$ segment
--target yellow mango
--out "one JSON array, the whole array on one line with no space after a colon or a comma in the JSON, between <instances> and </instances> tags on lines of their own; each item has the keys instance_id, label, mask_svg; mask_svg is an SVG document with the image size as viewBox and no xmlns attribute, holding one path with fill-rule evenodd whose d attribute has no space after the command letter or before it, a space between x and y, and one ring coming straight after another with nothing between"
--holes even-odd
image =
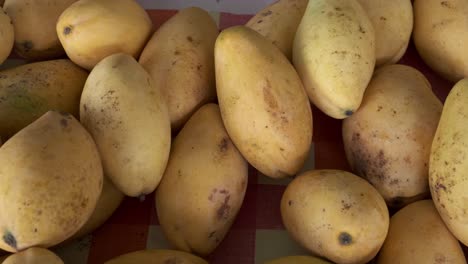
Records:
<instances>
[{"instance_id":1,"label":"yellow mango","mask_svg":"<svg viewBox=\"0 0 468 264\"><path fill-rule=\"evenodd\" d=\"M30 247L51 247L63 241L73 235L87 221L94 209L102 189L103 180L102 167L97 147L90 135L72 115L62 112L50 111L45 114L4 143L0 150L0 214L0 248L13 252L21 251Z\"/></svg>"},{"instance_id":2,"label":"yellow mango","mask_svg":"<svg viewBox=\"0 0 468 264\"><path fill-rule=\"evenodd\" d=\"M0 44L1 42L0 49L0 64L1 64L7 59L11 52L13 47L14 41L14 29L11 18L8 15L1 7L1 4L0 7Z\"/></svg>"},{"instance_id":3,"label":"yellow mango","mask_svg":"<svg viewBox=\"0 0 468 264\"><path fill-rule=\"evenodd\" d=\"M59 17L56 27L56 31L66 53L71 60L85 69L91 70L98 62L112 54L119 53L126 53L136 58L139 56L151 33L152 27L152 22L147 13L135 0L79 0L67 8Z\"/></svg>"},{"instance_id":4,"label":"yellow mango","mask_svg":"<svg viewBox=\"0 0 468 264\"><path fill-rule=\"evenodd\" d=\"M54 253L49 250L42 248L33 247L17 253L11 255L2 262L2 264L64 264L64 262Z\"/></svg>"},{"instance_id":5,"label":"yellow mango","mask_svg":"<svg viewBox=\"0 0 468 264\"><path fill-rule=\"evenodd\" d=\"M170 121L166 105L152 79L144 69L131 55L119 53L110 56L101 61L91 72L84 87L80 103L80 120L92 135L97 145L101 155L105 174L119 190L128 196L135 197L152 193L159 183L166 167L171 143Z\"/></svg>"},{"instance_id":6,"label":"yellow mango","mask_svg":"<svg viewBox=\"0 0 468 264\"><path fill-rule=\"evenodd\" d=\"M16 53L22 57L27 59L40 60L55 58L64 55L65 53L56 33L56 24L59 17L64 10L78 0L6 0L3 7L11 18L14 24L15 48Z\"/></svg>"},{"instance_id":7,"label":"yellow mango","mask_svg":"<svg viewBox=\"0 0 468 264\"><path fill-rule=\"evenodd\" d=\"M208 264L208 262L194 255L185 252L173 250L155 249L149 250L144 250L128 253L115 258L104 263L107 264L136 264L134 263L144 264L148 263L155 264L172 264L170 263L179 264Z\"/></svg>"},{"instance_id":8,"label":"yellow mango","mask_svg":"<svg viewBox=\"0 0 468 264\"><path fill-rule=\"evenodd\" d=\"M0 135L3 139L7 139L23 128L31 123L49 110L58 110L67 112L78 118L80 98L88 73L74 64L69 60L61 59L28 64L0 71Z\"/></svg>"},{"instance_id":9,"label":"yellow mango","mask_svg":"<svg viewBox=\"0 0 468 264\"><path fill-rule=\"evenodd\" d=\"M376 256L384 241L389 227L389 214L384 200L375 188L363 179L349 172L337 170L311 170L298 175L287 187L281 200L281 213L283 222L290 235L299 243L314 254L328 259L336 263L349 264L367 263Z\"/></svg>"},{"instance_id":10,"label":"yellow mango","mask_svg":"<svg viewBox=\"0 0 468 264\"><path fill-rule=\"evenodd\" d=\"M465 157L468 153L468 79L462 79L452 88L444 104L442 113L434 138L431 149L429 164L429 185L433 200L436 207L444 222L453 235L464 244L468 245L468 202L468 194L466 191L468 188L467 173L468 169L468 161Z\"/></svg>"},{"instance_id":11,"label":"yellow mango","mask_svg":"<svg viewBox=\"0 0 468 264\"><path fill-rule=\"evenodd\" d=\"M298 27L308 3L308 0L280 0L274 2L261 10L246 23L246 26L253 29L261 34L271 41L275 45L291 60L292 58L292 50L294 38Z\"/></svg>"},{"instance_id":12,"label":"yellow mango","mask_svg":"<svg viewBox=\"0 0 468 264\"><path fill-rule=\"evenodd\" d=\"M384 66L376 71L365 93L360 109L350 117L344 120L342 128L344 148L349 163L356 174L368 180L381 194L390 206L401 207L413 201L422 199L429 195L428 176L428 168L430 149L442 110L442 104L433 92L430 83L421 72L409 66L396 64Z\"/></svg>"},{"instance_id":13,"label":"yellow mango","mask_svg":"<svg viewBox=\"0 0 468 264\"><path fill-rule=\"evenodd\" d=\"M442 263L465 264L467 263L461 247L458 241L449 231L442 220L433 204L432 200L421 200L413 203L405 207L391 217L389 231L385 242L380 252L376 264L391 264L396 263L403 264L426 263Z\"/></svg>"},{"instance_id":14,"label":"yellow mango","mask_svg":"<svg viewBox=\"0 0 468 264\"><path fill-rule=\"evenodd\" d=\"M364 10L357 0L315 0L309 2L295 36L293 47L293 62L313 104L330 117L341 119L351 116L360 106L364 92L372 76L375 64L375 33L372 23Z\"/></svg>"},{"instance_id":15,"label":"yellow mango","mask_svg":"<svg viewBox=\"0 0 468 264\"><path fill-rule=\"evenodd\" d=\"M178 131L192 114L202 105L215 100L216 96L214 69L214 44L219 31L216 24L208 12L199 8L191 7L180 11L159 28L148 42L139 59L139 63L145 68L152 77L156 86L160 89L168 107L172 130Z\"/></svg>"},{"instance_id":16,"label":"yellow mango","mask_svg":"<svg viewBox=\"0 0 468 264\"><path fill-rule=\"evenodd\" d=\"M306 93L297 73L284 54L267 39L255 31L244 26L237 26L224 30L219 36L215 45L215 61L217 93L223 121L233 142L248 162L265 175L274 178L278 178L292 176L301 169L309 153L312 137L312 113Z\"/></svg>"},{"instance_id":17,"label":"yellow mango","mask_svg":"<svg viewBox=\"0 0 468 264\"><path fill-rule=\"evenodd\" d=\"M189 120L174 140L168 165L160 185L156 192L156 207L162 230L170 243L180 250L200 255L208 255L220 244L234 221L243 201L246 190L248 178L248 165L230 139L224 127L218 105L208 104L199 109Z\"/></svg>"}]
</instances>

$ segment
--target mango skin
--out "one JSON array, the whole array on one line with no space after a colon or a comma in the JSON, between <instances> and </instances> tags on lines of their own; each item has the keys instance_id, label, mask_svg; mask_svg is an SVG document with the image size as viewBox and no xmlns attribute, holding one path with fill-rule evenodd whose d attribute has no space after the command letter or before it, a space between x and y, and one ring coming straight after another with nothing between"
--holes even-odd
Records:
<instances>
[{"instance_id":1,"label":"mango skin","mask_svg":"<svg viewBox=\"0 0 468 264\"><path fill-rule=\"evenodd\" d=\"M67 112L78 118L80 97L86 80L88 76L87 72L74 64L69 60L63 59L32 63L0 71L0 135L3 139L7 139L12 136L17 132L31 123L49 110L58 110Z\"/></svg>"},{"instance_id":2,"label":"mango skin","mask_svg":"<svg viewBox=\"0 0 468 264\"><path fill-rule=\"evenodd\" d=\"M441 117L432 144L429 165L429 185L433 200L436 208L448 228L454 236L464 244L468 246L468 216L466 213L468 206L466 202L468 199L468 195L466 191L468 187L467 177L468 161L464 158L468 152L468 79L463 79L456 83L450 92L445 101Z\"/></svg>"},{"instance_id":3,"label":"mango skin","mask_svg":"<svg viewBox=\"0 0 468 264\"><path fill-rule=\"evenodd\" d=\"M366 263L376 256L386 237L389 225L389 214L384 200L375 188L363 179L349 172L337 170L311 170L298 175L287 187L281 199L281 216L287 231L297 242L317 256L321 256L335 263L351 264Z\"/></svg>"},{"instance_id":4,"label":"mango skin","mask_svg":"<svg viewBox=\"0 0 468 264\"><path fill-rule=\"evenodd\" d=\"M365 93L363 101L358 111L343 121L342 132L345 152L349 163L356 174L368 180L381 194L390 207L401 207L413 201L422 199L429 195L428 176L428 168L430 149L442 110L442 104L432 91L430 84L423 74L412 67L397 64L380 67L375 73Z\"/></svg>"},{"instance_id":5,"label":"mango skin","mask_svg":"<svg viewBox=\"0 0 468 264\"><path fill-rule=\"evenodd\" d=\"M233 142L248 162L263 174L273 178L282 178L294 175L301 169L309 153L312 139L312 113L308 99L301 81L294 68L281 51L268 40L257 32L244 26L237 26L224 30L219 36L215 45L215 63L218 100L224 124Z\"/></svg>"},{"instance_id":6,"label":"mango skin","mask_svg":"<svg viewBox=\"0 0 468 264\"><path fill-rule=\"evenodd\" d=\"M67 8L60 16L57 22L56 31L60 41L66 53L70 59L78 65L86 69L90 70L101 60L113 54L120 53L126 53L136 58L138 58L152 31L152 22L147 13L135 0L79 0Z\"/></svg>"},{"instance_id":7,"label":"mango skin","mask_svg":"<svg viewBox=\"0 0 468 264\"><path fill-rule=\"evenodd\" d=\"M11 18L8 15L1 7L1 2L0 4L0 43L2 43L2 45L0 45L0 64L1 64L7 59L11 52L13 48L14 40L14 29Z\"/></svg>"},{"instance_id":8,"label":"mango skin","mask_svg":"<svg viewBox=\"0 0 468 264\"><path fill-rule=\"evenodd\" d=\"M200 108L189 120L174 140L168 165L162 180L156 192L156 207L161 227L168 241L177 249L203 256L210 254L222 241L235 219L242 204L246 192L248 177L248 165L230 139L223 125L219 108L216 104L207 104Z\"/></svg>"},{"instance_id":9,"label":"mango skin","mask_svg":"<svg viewBox=\"0 0 468 264\"><path fill-rule=\"evenodd\" d=\"M463 251L458 241L449 231L440 217L432 201L433 200L421 200L413 203L405 207L391 217L389 231L385 242L380 252L376 264L389 264L398 263L402 264L425 263L442 263L465 264L466 260L464 256Z\"/></svg>"},{"instance_id":10,"label":"mango skin","mask_svg":"<svg viewBox=\"0 0 468 264\"><path fill-rule=\"evenodd\" d=\"M42 248L33 247L17 253L11 255L2 262L2 264L65 264L56 254L49 250Z\"/></svg>"},{"instance_id":11,"label":"mango skin","mask_svg":"<svg viewBox=\"0 0 468 264\"><path fill-rule=\"evenodd\" d=\"M16 252L32 247L51 247L63 241L74 234L88 219L95 207L102 189L103 174L102 167L97 147L89 134L73 116L62 112L50 111L45 114L4 143L0 150L0 179L3 183L0 187L0 248L12 252Z\"/></svg>"},{"instance_id":12,"label":"mango skin","mask_svg":"<svg viewBox=\"0 0 468 264\"><path fill-rule=\"evenodd\" d=\"M404 54L408 46L410 40L413 27L413 10L411 0L396 0L392 1L380 0L358 0L368 15L374 27L376 36L376 66L380 66L397 63Z\"/></svg>"},{"instance_id":13,"label":"mango skin","mask_svg":"<svg viewBox=\"0 0 468 264\"><path fill-rule=\"evenodd\" d=\"M59 17L64 10L78 0L47 0L47 2L40 0L6 0L4 4L4 9L12 19L14 26L15 34L15 52L23 58L33 60L43 60L56 58L65 54L56 32L56 24Z\"/></svg>"},{"instance_id":14,"label":"mango skin","mask_svg":"<svg viewBox=\"0 0 468 264\"><path fill-rule=\"evenodd\" d=\"M463 44L468 41L468 26L465 19L468 15L468 3L463 0L439 1L441 0L415 0L413 3L414 23L413 34L413 40L418 53L427 65L444 78L453 82L456 82L468 76L468 53Z\"/></svg>"},{"instance_id":15,"label":"mango skin","mask_svg":"<svg viewBox=\"0 0 468 264\"><path fill-rule=\"evenodd\" d=\"M147 70L155 82L156 86L160 89L168 107L172 130L177 132L198 108L209 102L214 102L216 98L214 67L214 44L218 35L218 27L208 12L200 8L192 7L181 10L172 17L157 30L146 45L139 59L139 63Z\"/></svg>"},{"instance_id":16,"label":"mango skin","mask_svg":"<svg viewBox=\"0 0 468 264\"><path fill-rule=\"evenodd\" d=\"M309 2L295 36L293 47L293 62L313 104L328 116L338 119L343 119L352 115L360 106L364 92L372 76L375 64L375 33L372 23L364 10L357 0L315 0Z\"/></svg>"},{"instance_id":17,"label":"mango skin","mask_svg":"<svg viewBox=\"0 0 468 264\"><path fill-rule=\"evenodd\" d=\"M136 197L153 192L158 185L165 170L170 151L171 139L170 122L166 105L152 79L144 69L131 55L119 53L110 56L101 61L91 72L84 87L80 103L80 120L94 138L101 155L105 174L121 192L128 196Z\"/></svg>"},{"instance_id":18,"label":"mango skin","mask_svg":"<svg viewBox=\"0 0 468 264\"><path fill-rule=\"evenodd\" d=\"M284 257L268 261L263 264L330 264L330 262L314 257L310 256L287 256L289 257Z\"/></svg>"},{"instance_id":19,"label":"mango skin","mask_svg":"<svg viewBox=\"0 0 468 264\"><path fill-rule=\"evenodd\" d=\"M150 250L144 250L128 253L115 258L104 263L105 264L129 264L140 263L163 264L175 263L178 264L208 264L208 262L194 255L181 251L172 250L156 249L152 249Z\"/></svg>"},{"instance_id":20,"label":"mango skin","mask_svg":"<svg viewBox=\"0 0 468 264\"><path fill-rule=\"evenodd\" d=\"M125 196L122 192L117 189L114 185L108 178L109 177L104 177L104 179L102 191L95 208L93 212L87 221L68 241L79 238L91 233L104 224L112 215L118 208L122 202Z\"/></svg>"},{"instance_id":21,"label":"mango skin","mask_svg":"<svg viewBox=\"0 0 468 264\"><path fill-rule=\"evenodd\" d=\"M274 2L261 10L246 23L246 26L255 30L268 39L282 51L286 57L290 60L292 59L292 50L294 38L298 27L308 3L308 0L281 0Z\"/></svg>"}]
</instances>

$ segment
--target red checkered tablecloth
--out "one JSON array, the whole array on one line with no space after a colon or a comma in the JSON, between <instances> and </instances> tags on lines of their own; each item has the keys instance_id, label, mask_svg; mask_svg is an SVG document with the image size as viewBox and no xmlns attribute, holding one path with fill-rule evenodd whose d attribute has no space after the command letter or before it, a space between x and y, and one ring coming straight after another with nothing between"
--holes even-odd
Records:
<instances>
[{"instance_id":1,"label":"red checkered tablecloth","mask_svg":"<svg viewBox=\"0 0 468 264\"><path fill-rule=\"evenodd\" d=\"M230 231L215 252L208 257L209 262L215 264L247 264L262 263L266 260L287 255L306 254L306 251L290 238L282 225L279 207L281 196L289 180L273 180L261 175L251 167L249 174L249 183L243 205L237 218ZM143 249L158 248L169 248L159 226L154 204L154 195L150 194L144 201L134 198L126 198L120 207L106 224L90 235L66 245L57 246L53 249L68 264L100 264L116 256L129 252ZM313 144L309 158L303 170L315 169L340 169L349 170L344 154L341 136L341 121L327 117L316 108L313 108L314 128ZM412 43L400 63L415 67L425 74L431 83L435 92L441 100L444 100L452 84L440 78L427 67L418 56ZM211 12L221 30L233 25L243 24L252 16L218 12ZM163 10L149 9L148 11L156 28L178 11L175 10ZM144 8L152 7L151 1L142 1L150 3ZM263 1L252 1L261 6L267 3L257 3ZM222 0L217 0L218 5Z\"/></svg>"}]
</instances>

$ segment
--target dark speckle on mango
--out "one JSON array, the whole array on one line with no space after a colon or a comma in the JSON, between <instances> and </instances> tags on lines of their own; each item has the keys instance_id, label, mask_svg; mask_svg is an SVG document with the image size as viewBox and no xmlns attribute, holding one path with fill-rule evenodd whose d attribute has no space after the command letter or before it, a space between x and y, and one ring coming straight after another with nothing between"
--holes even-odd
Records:
<instances>
[{"instance_id":1,"label":"dark speckle on mango","mask_svg":"<svg viewBox=\"0 0 468 264\"><path fill-rule=\"evenodd\" d=\"M267 11L263 13L262 12L262 16L266 17L267 16L271 15L273 12L270 10Z\"/></svg>"},{"instance_id":2,"label":"dark speckle on mango","mask_svg":"<svg viewBox=\"0 0 468 264\"><path fill-rule=\"evenodd\" d=\"M351 140L351 157L353 165L353 169L356 174L369 180L372 184L377 185L385 184L390 182L393 180L389 173L389 161L386 155L383 150L379 150L376 154L374 151L371 151L367 148L365 140L361 137L360 133L353 133Z\"/></svg>"},{"instance_id":3,"label":"dark speckle on mango","mask_svg":"<svg viewBox=\"0 0 468 264\"><path fill-rule=\"evenodd\" d=\"M346 116L348 117L353 115L354 113L354 111L352 110L346 110L345 113Z\"/></svg>"}]
</instances>

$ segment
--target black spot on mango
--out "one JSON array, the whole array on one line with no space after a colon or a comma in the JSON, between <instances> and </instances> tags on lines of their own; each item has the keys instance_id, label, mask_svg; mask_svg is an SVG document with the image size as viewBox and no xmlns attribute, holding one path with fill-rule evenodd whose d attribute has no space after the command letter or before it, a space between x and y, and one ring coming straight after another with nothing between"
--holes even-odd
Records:
<instances>
[{"instance_id":1,"label":"black spot on mango","mask_svg":"<svg viewBox=\"0 0 468 264\"><path fill-rule=\"evenodd\" d=\"M5 243L14 249L17 249L17 243L16 239L13 234L12 234L8 231L6 231L3 236L2 238Z\"/></svg>"},{"instance_id":2,"label":"black spot on mango","mask_svg":"<svg viewBox=\"0 0 468 264\"><path fill-rule=\"evenodd\" d=\"M68 26L64 28L63 33L65 35L69 35L72 31L73 27L72 26Z\"/></svg>"},{"instance_id":3,"label":"black spot on mango","mask_svg":"<svg viewBox=\"0 0 468 264\"><path fill-rule=\"evenodd\" d=\"M19 45L24 52L28 52L32 50L34 48L34 44L32 43L33 42L28 40L23 42Z\"/></svg>"},{"instance_id":4,"label":"black spot on mango","mask_svg":"<svg viewBox=\"0 0 468 264\"><path fill-rule=\"evenodd\" d=\"M350 245L353 241L352 237L349 233L345 232L341 232L338 237L339 244L345 246Z\"/></svg>"}]
</instances>

